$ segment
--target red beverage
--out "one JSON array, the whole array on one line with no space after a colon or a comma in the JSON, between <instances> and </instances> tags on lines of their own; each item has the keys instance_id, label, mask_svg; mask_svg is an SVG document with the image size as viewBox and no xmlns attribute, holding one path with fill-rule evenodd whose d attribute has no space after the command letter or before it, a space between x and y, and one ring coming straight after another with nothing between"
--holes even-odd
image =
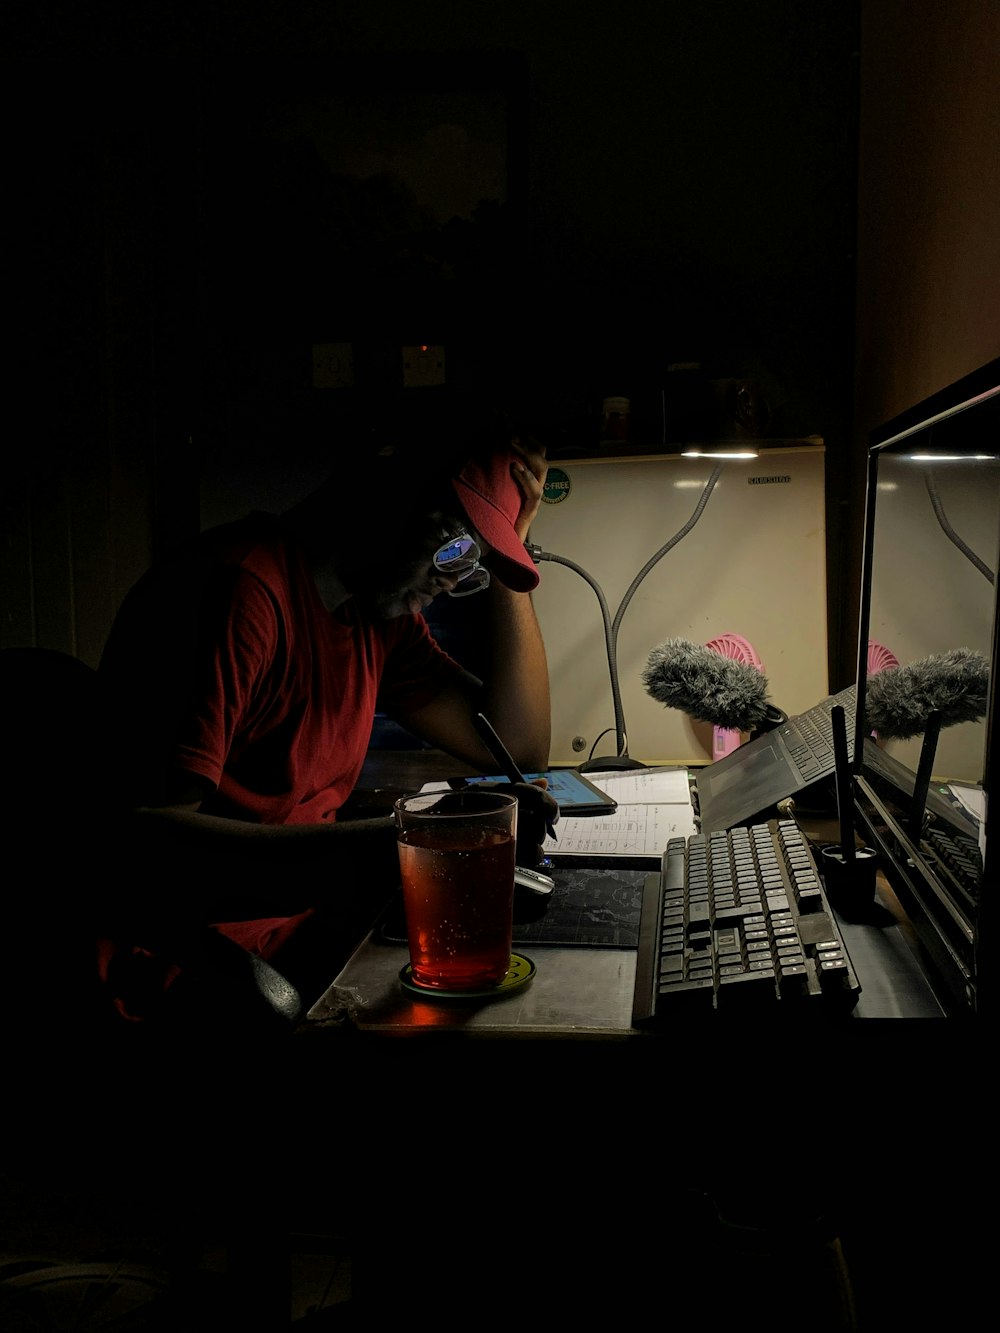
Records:
<instances>
[{"instance_id":1,"label":"red beverage","mask_svg":"<svg viewBox=\"0 0 1000 1333\"><path fill-rule=\"evenodd\" d=\"M412 974L415 983L437 990L480 990L496 985L506 976L510 962L516 838L512 829L477 826L461 820L453 827L445 816L436 827L421 826L399 829L398 847Z\"/></svg>"}]
</instances>

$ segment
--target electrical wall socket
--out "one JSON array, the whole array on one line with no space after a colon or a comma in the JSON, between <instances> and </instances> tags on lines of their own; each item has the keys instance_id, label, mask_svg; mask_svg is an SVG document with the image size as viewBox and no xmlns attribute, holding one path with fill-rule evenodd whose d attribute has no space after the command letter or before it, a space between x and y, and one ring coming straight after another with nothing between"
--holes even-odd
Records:
<instances>
[{"instance_id":1,"label":"electrical wall socket","mask_svg":"<svg viewBox=\"0 0 1000 1333\"><path fill-rule=\"evenodd\" d=\"M353 387L355 383L353 346L350 342L312 344L312 382L314 388L322 389L345 388Z\"/></svg>"},{"instance_id":2,"label":"electrical wall socket","mask_svg":"<svg viewBox=\"0 0 1000 1333\"><path fill-rule=\"evenodd\" d=\"M402 358L403 382L404 387L438 386L445 384L445 354L443 346L419 345L402 347Z\"/></svg>"}]
</instances>

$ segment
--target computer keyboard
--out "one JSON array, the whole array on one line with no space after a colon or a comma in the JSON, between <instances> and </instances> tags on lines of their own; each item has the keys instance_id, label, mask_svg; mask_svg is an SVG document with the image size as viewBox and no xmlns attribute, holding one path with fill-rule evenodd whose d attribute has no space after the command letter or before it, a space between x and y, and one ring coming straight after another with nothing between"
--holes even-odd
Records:
<instances>
[{"instance_id":1,"label":"computer keyboard","mask_svg":"<svg viewBox=\"0 0 1000 1333\"><path fill-rule=\"evenodd\" d=\"M847 1014L854 1008L862 991L827 899L809 844L792 819L778 819L746 827L670 839L663 854L660 872L647 876L643 889L633 1006L634 1027L668 1025L676 1019L705 1014L789 1017Z\"/></svg>"},{"instance_id":2,"label":"computer keyboard","mask_svg":"<svg viewBox=\"0 0 1000 1333\"><path fill-rule=\"evenodd\" d=\"M953 834L930 826L925 833L925 843L932 856L939 860L965 893L969 895L974 901L978 901L983 878L983 860L977 840L958 831Z\"/></svg>"}]
</instances>

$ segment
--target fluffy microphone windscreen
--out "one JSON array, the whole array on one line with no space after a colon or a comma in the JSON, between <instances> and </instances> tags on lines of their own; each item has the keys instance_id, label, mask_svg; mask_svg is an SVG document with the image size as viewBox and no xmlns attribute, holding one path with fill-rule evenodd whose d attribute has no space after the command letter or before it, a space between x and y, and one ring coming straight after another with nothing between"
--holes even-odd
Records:
<instances>
[{"instance_id":1,"label":"fluffy microphone windscreen","mask_svg":"<svg viewBox=\"0 0 1000 1333\"><path fill-rule=\"evenodd\" d=\"M925 732L930 712L940 711L942 727L981 719L986 713L989 678L989 663L982 654L963 647L928 657L907 665L887 669L870 676L867 681L865 711L867 726L882 739L909 739Z\"/></svg>"},{"instance_id":2,"label":"fluffy microphone windscreen","mask_svg":"<svg viewBox=\"0 0 1000 1333\"><path fill-rule=\"evenodd\" d=\"M699 721L740 731L750 731L759 726L767 716L768 681L759 668L724 657L712 650L683 639L671 639L652 649L641 678L648 695L669 707L676 708Z\"/></svg>"}]
</instances>

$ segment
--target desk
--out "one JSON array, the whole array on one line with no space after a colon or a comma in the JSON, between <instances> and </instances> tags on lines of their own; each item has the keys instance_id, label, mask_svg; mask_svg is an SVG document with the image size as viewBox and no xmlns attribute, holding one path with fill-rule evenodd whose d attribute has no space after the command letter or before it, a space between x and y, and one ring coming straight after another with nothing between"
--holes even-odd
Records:
<instances>
[{"instance_id":1,"label":"desk","mask_svg":"<svg viewBox=\"0 0 1000 1333\"><path fill-rule=\"evenodd\" d=\"M621 1039L658 1037L632 1027L631 1019L635 966L635 950L594 947L530 946L529 955L538 967L535 977L521 990L483 1002L423 1000L402 987L398 975L407 962L406 946L382 942L376 929L367 936L329 988L310 1010L306 1022L320 1026L350 1025L359 1031L383 1035L412 1036L446 1031L481 1037ZM904 925L870 926L838 921L863 991L851 1019L944 1018Z\"/></svg>"},{"instance_id":2,"label":"desk","mask_svg":"<svg viewBox=\"0 0 1000 1333\"><path fill-rule=\"evenodd\" d=\"M636 950L602 947L558 947L536 944L523 948L538 969L528 985L508 995L483 1001L424 1000L401 986L398 975L408 960L405 945L384 942L377 928L364 939L328 989L309 1010L305 1026L315 1029L345 1027L372 1035L413 1037L445 1032L479 1038L553 1038L597 1041L658 1040L661 1035L632 1027L631 1020ZM944 1018L926 973L914 933L887 884L880 880L877 894L887 916L883 926L838 922L863 990L851 1019ZM384 751L370 756L359 786L382 805L396 792L416 790L425 781L444 779L461 771L451 759L433 751L409 752ZM836 841L836 828L802 821L806 834L824 841Z\"/></svg>"}]
</instances>

